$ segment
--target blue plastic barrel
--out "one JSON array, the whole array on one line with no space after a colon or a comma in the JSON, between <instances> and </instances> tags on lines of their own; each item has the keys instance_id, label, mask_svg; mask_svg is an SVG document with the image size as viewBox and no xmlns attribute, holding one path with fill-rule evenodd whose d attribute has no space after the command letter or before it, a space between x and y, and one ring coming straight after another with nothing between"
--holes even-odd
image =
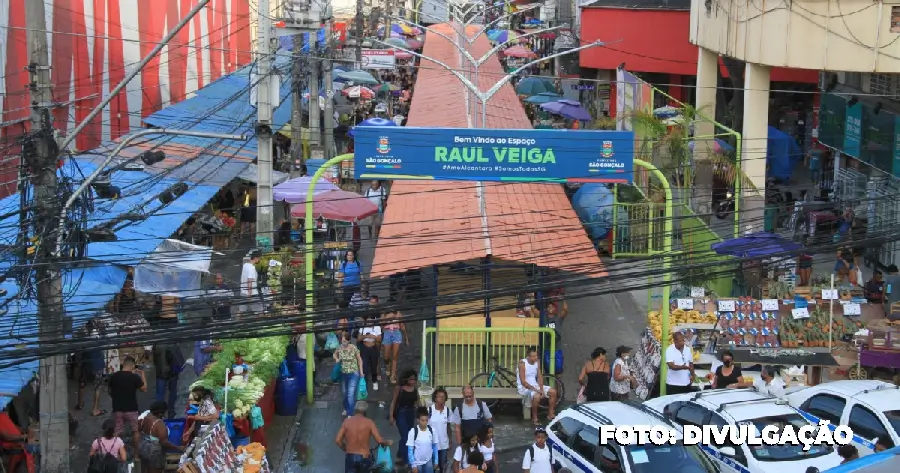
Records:
<instances>
[{"instance_id":1,"label":"blue plastic barrel","mask_svg":"<svg viewBox=\"0 0 900 473\"><path fill-rule=\"evenodd\" d=\"M306 376L306 361L298 359L297 360L289 361L288 366L292 376L293 377L299 379L298 384L299 394L306 394L306 385L304 381Z\"/></svg>"},{"instance_id":2,"label":"blue plastic barrel","mask_svg":"<svg viewBox=\"0 0 900 473\"><path fill-rule=\"evenodd\" d=\"M240 446L245 446L250 444L250 437L233 437L230 439L234 448L236 448Z\"/></svg>"},{"instance_id":3,"label":"blue plastic barrel","mask_svg":"<svg viewBox=\"0 0 900 473\"><path fill-rule=\"evenodd\" d=\"M168 429L168 436L169 442L180 447L182 444L182 436L184 432L186 421L183 417L179 419L166 419L164 422Z\"/></svg>"},{"instance_id":4,"label":"blue plastic barrel","mask_svg":"<svg viewBox=\"0 0 900 473\"><path fill-rule=\"evenodd\" d=\"M298 411L298 398L300 394L300 385L302 384L300 378L292 376L290 377L282 377L277 380L274 401L276 414L280 416L295 416Z\"/></svg>"}]
</instances>

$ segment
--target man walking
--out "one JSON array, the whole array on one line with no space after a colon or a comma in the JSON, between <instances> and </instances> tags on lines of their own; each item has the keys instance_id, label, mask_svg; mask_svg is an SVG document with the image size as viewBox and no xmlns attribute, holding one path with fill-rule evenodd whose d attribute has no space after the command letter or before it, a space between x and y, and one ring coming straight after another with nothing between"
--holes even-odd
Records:
<instances>
[{"instance_id":1,"label":"man walking","mask_svg":"<svg viewBox=\"0 0 900 473\"><path fill-rule=\"evenodd\" d=\"M156 401L166 401L169 409L168 415L170 419L175 417L175 412L174 408L177 397L178 377L184 366L184 358L177 344L159 343L154 348L153 355L156 377ZM166 399L166 392L168 389L168 399Z\"/></svg>"},{"instance_id":2,"label":"man walking","mask_svg":"<svg viewBox=\"0 0 900 473\"><path fill-rule=\"evenodd\" d=\"M258 289L258 274L255 265L260 261L261 253L259 250L252 250L245 259L243 264L240 283L241 304L239 306L239 313L241 317L245 317L249 315L260 315L263 311L263 307Z\"/></svg>"},{"instance_id":3,"label":"man walking","mask_svg":"<svg viewBox=\"0 0 900 473\"><path fill-rule=\"evenodd\" d=\"M370 438L374 439L379 445L390 446L392 442L382 438L374 422L366 416L369 404L365 401L356 401L353 415L345 419L335 439L337 446L345 452L345 473L369 473L373 460L370 456Z\"/></svg>"},{"instance_id":4,"label":"man walking","mask_svg":"<svg viewBox=\"0 0 900 473\"><path fill-rule=\"evenodd\" d=\"M481 431L484 426L492 423L492 414L487 405L483 402L476 399L474 394L474 390L471 385L466 385L462 389L463 402L451 412L450 422L455 426L455 437L457 445L462 445L462 438L467 438Z\"/></svg>"},{"instance_id":5,"label":"man walking","mask_svg":"<svg viewBox=\"0 0 900 473\"><path fill-rule=\"evenodd\" d=\"M692 382L694 377L693 354L691 348L686 346L684 335L679 332L673 333L673 344L668 347L665 354L665 361L668 366L666 381L666 394L683 394L691 392Z\"/></svg>"},{"instance_id":6,"label":"man walking","mask_svg":"<svg viewBox=\"0 0 900 473\"><path fill-rule=\"evenodd\" d=\"M140 445L140 438L141 434L138 423L139 410L137 398L137 391L147 392L147 386L146 378L143 371L136 369L135 360L132 356L127 356L123 362L121 371L111 374L108 381L108 388L112 403L112 411L115 422L115 432L117 436L121 435L123 428L126 423L131 427L133 440L133 445Z\"/></svg>"}]
</instances>

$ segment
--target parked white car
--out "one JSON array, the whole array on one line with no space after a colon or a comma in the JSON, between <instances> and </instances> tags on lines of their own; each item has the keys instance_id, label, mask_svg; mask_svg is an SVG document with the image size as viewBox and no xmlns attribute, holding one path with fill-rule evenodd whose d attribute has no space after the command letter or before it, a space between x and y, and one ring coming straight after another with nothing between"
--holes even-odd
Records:
<instances>
[{"instance_id":1,"label":"parked white car","mask_svg":"<svg viewBox=\"0 0 900 473\"><path fill-rule=\"evenodd\" d=\"M766 427L772 425L780 427L792 424L796 430L811 423L785 401L758 392L754 389L719 389L687 394L665 396L649 400L644 403L679 425L703 426L708 425L724 426L751 423L760 433ZM822 471L839 465L842 459L832 446L813 446L805 453L802 446L737 445L730 442L711 446L713 456L719 458L723 457L736 463L736 468L743 473L805 473L808 467L815 467Z\"/></svg>"},{"instance_id":2,"label":"parked white car","mask_svg":"<svg viewBox=\"0 0 900 473\"><path fill-rule=\"evenodd\" d=\"M854 434L853 442L862 456L872 453L878 448L892 448L900 444L900 387L887 382L872 380L845 380L824 383L814 386L792 388L786 391L785 396L790 405L796 408L811 422L817 422L821 419L830 421L832 425L844 425L850 427Z\"/></svg>"},{"instance_id":3,"label":"parked white car","mask_svg":"<svg viewBox=\"0 0 900 473\"><path fill-rule=\"evenodd\" d=\"M615 402L598 402L578 405L561 411L547 428L548 443L553 450L554 459L573 472L596 473L737 473L735 469L715 460L697 446L687 446L680 443L661 446L649 445L636 445L626 446L615 443L600 446L600 425L645 425L664 426L675 429L680 434L680 430L676 425L666 422L661 415L644 406Z\"/></svg>"}]
</instances>

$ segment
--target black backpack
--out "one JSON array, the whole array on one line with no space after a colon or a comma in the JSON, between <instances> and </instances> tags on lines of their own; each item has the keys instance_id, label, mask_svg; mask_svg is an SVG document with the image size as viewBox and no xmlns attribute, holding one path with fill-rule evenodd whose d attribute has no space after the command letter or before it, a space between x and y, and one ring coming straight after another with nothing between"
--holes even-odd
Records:
<instances>
[{"instance_id":1,"label":"black backpack","mask_svg":"<svg viewBox=\"0 0 900 473\"><path fill-rule=\"evenodd\" d=\"M479 413L478 414L477 419L485 419L484 409L485 403L476 399L476 401L478 404ZM462 404L457 407L457 413L461 422L462 419ZM429 407L429 414L431 414L431 407Z\"/></svg>"},{"instance_id":2,"label":"black backpack","mask_svg":"<svg viewBox=\"0 0 900 473\"><path fill-rule=\"evenodd\" d=\"M550 457L551 470L554 472L558 472L562 467L562 465L554 460L553 448L549 444L545 446L549 449ZM530 454L531 462L533 464L535 456L534 451L534 444L533 444L527 448Z\"/></svg>"},{"instance_id":3,"label":"black backpack","mask_svg":"<svg viewBox=\"0 0 900 473\"><path fill-rule=\"evenodd\" d=\"M417 425L416 427L413 427L414 431L414 442L416 441L420 430ZM435 439L433 431L431 426L429 425L428 424L427 428L430 433L431 433L433 441Z\"/></svg>"},{"instance_id":4,"label":"black backpack","mask_svg":"<svg viewBox=\"0 0 900 473\"><path fill-rule=\"evenodd\" d=\"M120 463L118 458L111 452L103 452L103 444L97 438L98 450L90 459L87 473L118 473Z\"/></svg>"},{"instance_id":5,"label":"black backpack","mask_svg":"<svg viewBox=\"0 0 900 473\"><path fill-rule=\"evenodd\" d=\"M179 374L184 371L186 364L186 359L180 347L177 343L173 343L173 344L166 348L168 349L171 357L170 361L170 365L172 370L174 374Z\"/></svg>"}]
</instances>

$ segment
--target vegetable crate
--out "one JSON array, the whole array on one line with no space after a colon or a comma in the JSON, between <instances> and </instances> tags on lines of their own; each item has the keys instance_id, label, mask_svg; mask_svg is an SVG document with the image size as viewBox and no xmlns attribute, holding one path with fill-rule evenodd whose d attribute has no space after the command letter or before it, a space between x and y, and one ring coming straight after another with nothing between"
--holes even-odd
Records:
<instances>
[{"instance_id":1,"label":"vegetable crate","mask_svg":"<svg viewBox=\"0 0 900 473\"><path fill-rule=\"evenodd\" d=\"M166 454L166 462L164 470L167 471L176 471L179 469L179 465L181 454L179 453L172 454Z\"/></svg>"}]
</instances>

